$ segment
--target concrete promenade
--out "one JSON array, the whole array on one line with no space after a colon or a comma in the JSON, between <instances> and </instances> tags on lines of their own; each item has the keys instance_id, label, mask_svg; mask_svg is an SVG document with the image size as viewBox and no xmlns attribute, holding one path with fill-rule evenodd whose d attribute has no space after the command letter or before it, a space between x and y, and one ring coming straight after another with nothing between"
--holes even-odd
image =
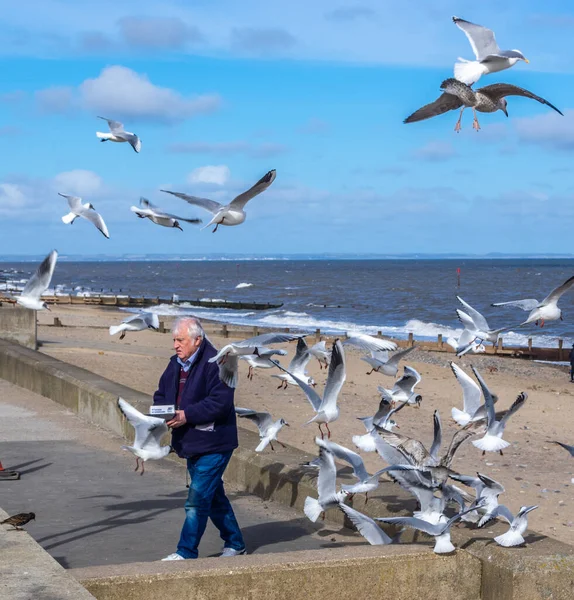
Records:
<instances>
[{"instance_id":1,"label":"concrete promenade","mask_svg":"<svg viewBox=\"0 0 574 600\"><path fill-rule=\"evenodd\" d=\"M120 450L123 439L107 431L86 423L59 404L0 379L0 458L5 468L16 468L23 474L20 481L0 481L0 506L10 514L33 511L38 517L26 527L31 536L65 568L105 565L157 560L175 550L184 514L183 507L186 495L184 467L173 461L147 462L144 477L134 472L135 461L130 453ZM347 529L338 534L339 527L320 531L298 511L227 488L250 553L261 553L316 549L337 546L343 543L362 544L363 540ZM215 528L210 524L200 547L200 557L215 556L220 552L222 543Z\"/></svg>"}]
</instances>

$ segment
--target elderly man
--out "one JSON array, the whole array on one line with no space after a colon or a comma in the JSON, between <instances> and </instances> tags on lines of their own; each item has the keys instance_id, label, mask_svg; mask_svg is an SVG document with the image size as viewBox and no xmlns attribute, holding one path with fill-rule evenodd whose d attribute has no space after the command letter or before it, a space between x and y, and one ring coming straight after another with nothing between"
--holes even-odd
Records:
<instances>
[{"instance_id":1,"label":"elderly man","mask_svg":"<svg viewBox=\"0 0 574 600\"><path fill-rule=\"evenodd\" d=\"M172 428L172 446L179 456L186 459L191 482L185 507L186 515L176 552L161 560L174 560L193 559L198 557L198 547L209 517L219 530L224 543L221 556L233 556L245 553L245 544L231 505L225 494L222 477L234 449L238 446L236 420L234 406L234 390L219 380L218 365L207 361L216 354L215 347L207 340L198 318L186 317L177 320L172 328L175 353L160 379L158 389L154 395L154 404L165 405L176 404L175 416L166 424Z\"/></svg>"}]
</instances>

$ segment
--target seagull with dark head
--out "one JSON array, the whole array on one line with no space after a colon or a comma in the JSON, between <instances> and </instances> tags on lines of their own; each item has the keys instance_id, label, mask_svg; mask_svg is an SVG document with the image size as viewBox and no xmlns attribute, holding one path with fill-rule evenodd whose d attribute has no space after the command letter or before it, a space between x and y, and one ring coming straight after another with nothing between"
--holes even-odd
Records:
<instances>
[{"instance_id":1,"label":"seagull with dark head","mask_svg":"<svg viewBox=\"0 0 574 600\"><path fill-rule=\"evenodd\" d=\"M147 218L154 223L161 226L171 228L176 228L183 231L179 221L195 224L202 224L202 219L191 219L178 216L165 212L161 209L153 204L147 199L142 197L140 200L140 207L131 206L130 210L136 214L141 219Z\"/></svg>"}]
</instances>

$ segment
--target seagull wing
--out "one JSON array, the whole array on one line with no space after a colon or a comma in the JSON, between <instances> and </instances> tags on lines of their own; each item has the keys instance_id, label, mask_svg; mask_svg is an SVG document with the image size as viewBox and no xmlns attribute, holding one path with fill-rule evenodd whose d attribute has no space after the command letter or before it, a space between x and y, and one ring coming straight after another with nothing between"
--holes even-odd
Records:
<instances>
[{"instance_id":1,"label":"seagull wing","mask_svg":"<svg viewBox=\"0 0 574 600\"><path fill-rule=\"evenodd\" d=\"M279 362L271 359L278 368L286 373L292 377L303 391L316 413L319 411L322 403L322 399L313 388L305 382L300 379L297 375L281 366Z\"/></svg>"},{"instance_id":2,"label":"seagull wing","mask_svg":"<svg viewBox=\"0 0 574 600\"><path fill-rule=\"evenodd\" d=\"M340 340L336 340L333 346L328 374L323 394L323 400L320 409L332 408L336 406L338 396L346 379L346 364L344 351Z\"/></svg>"},{"instance_id":3,"label":"seagull wing","mask_svg":"<svg viewBox=\"0 0 574 600\"><path fill-rule=\"evenodd\" d=\"M364 351L376 351L395 350L397 347L396 343L386 340L379 339L366 334L356 332L352 332L347 339L342 342L343 345L352 345Z\"/></svg>"},{"instance_id":4,"label":"seagull wing","mask_svg":"<svg viewBox=\"0 0 574 600\"><path fill-rule=\"evenodd\" d=\"M306 366L309 362L311 357L308 346L303 337L299 337L297 344L296 350L295 354L291 360L289 366L289 371L295 373L300 376L304 374Z\"/></svg>"},{"instance_id":5,"label":"seagull wing","mask_svg":"<svg viewBox=\"0 0 574 600\"><path fill-rule=\"evenodd\" d=\"M574 276L567 279L564 283L553 290L550 293L540 304L545 305L557 302L562 295L571 288L574 284Z\"/></svg>"},{"instance_id":6,"label":"seagull wing","mask_svg":"<svg viewBox=\"0 0 574 600\"><path fill-rule=\"evenodd\" d=\"M107 121L110 131L115 135L116 135L120 133L124 133L124 126L121 122L113 120L103 117L99 116L98 118L102 119L106 121Z\"/></svg>"},{"instance_id":7,"label":"seagull wing","mask_svg":"<svg viewBox=\"0 0 574 600\"><path fill-rule=\"evenodd\" d=\"M405 527L421 531L431 536L437 536L444 532L445 528L443 524L434 525L416 517L408 517L394 517L376 518L375 521L380 521L396 525L401 525Z\"/></svg>"},{"instance_id":8,"label":"seagull wing","mask_svg":"<svg viewBox=\"0 0 574 600\"><path fill-rule=\"evenodd\" d=\"M525 311L529 312L533 310L539 306L539 301L535 299L525 299L521 300L510 301L497 303L493 303L490 305L494 307L503 306L513 306L521 309Z\"/></svg>"},{"instance_id":9,"label":"seagull wing","mask_svg":"<svg viewBox=\"0 0 574 600\"><path fill-rule=\"evenodd\" d=\"M433 414L433 421L434 431L433 442L429 451L430 454L433 459L438 462L438 453L440 449L442 442L442 426L438 410L435 410Z\"/></svg>"},{"instance_id":10,"label":"seagull wing","mask_svg":"<svg viewBox=\"0 0 574 600\"><path fill-rule=\"evenodd\" d=\"M440 462L442 466L450 467L454 455L463 442L476 433L470 430L462 429L458 429L455 433L452 438L446 453L442 458Z\"/></svg>"},{"instance_id":11,"label":"seagull wing","mask_svg":"<svg viewBox=\"0 0 574 600\"><path fill-rule=\"evenodd\" d=\"M58 192L58 196L59 195L65 198L68 202L69 207L72 212L77 213L83 209L82 198L80 197L63 194Z\"/></svg>"},{"instance_id":12,"label":"seagull wing","mask_svg":"<svg viewBox=\"0 0 574 600\"><path fill-rule=\"evenodd\" d=\"M403 121L405 124L428 119L448 112L459 108L463 106L462 101L456 96L444 92L437 100L422 107L410 115Z\"/></svg>"},{"instance_id":13,"label":"seagull wing","mask_svg":"<svg viewBox=\"0 0 574 600\"><path fill-rule=\"evenodd\" d=\"M140 207L147 209L150 209L155 212L161 212L161 210L155 205L150 201L144 197L140 197Z\"/></svg>"},{"instance_id":14,"label":"seagull wing","mask_svg":"<svg viewBox=\"0 0 574 600\"><path fill-rule=\"evenodd\" d=\"M256 424L261 435L265 435L269 427L273 422L271 415L267 412L258 412L250 409L235 407L235 411L238 416L242 418L246 418L252 421Z\"/></svg>"},{"instance_id":15,"label":"seagull wing","mask_svg":"<svg viewBox=\"0 0 574 600\"><path fill-rule=\"evenodd\" d=\"M398 367L399 361L411 352L417 347L413 346L406 349L395 352L385 363L389 366L393 366Z\"/></svg>"},{"instance_id":16,"label":"seagull wing","mask_svg":"<svg viewBox=\"0 0 574 600\"><path fill-rule=\"evenodd\" d=\"M457 365L451 361L450 366L463 392L463 399L464 411L472 417L481 404L481 392L480 388L470 376L469 376Z\"/></svg>"},{"instance_id":17,"label":"seagull wing","mask_svg":"<svg viewBox=\"0 0 574 600\"><path fill-rule=\"evenodd\" d=\"M562 447L566 450L574 457L574 446L565 444L561 442L557 441L550 442L558 445Z\"/></svg>"},{"instance_id":18,"label":"seagull wing","mask_svg":"<svg viewBox=\"0 0 574 600\"><path fill-rule=\"evenodd\" d=\"M456 309L456 313L459 320L467 331L471 332L475 332L476 328L474 321L469 315L460 309Z\"/></svg>"},{"instance_id":19,"label":"seagull wing","mask_svg":"<svg viewBox=\"0 0 574 600\"><path fill-rule=\"evenodd\" d=\"M267 189L273 182L276 176L276 170L271 170L265 175L253 186L248 190L239 195L230 202L229 208L239 209L243 209L247 202Z\"/></svg>"},{"instance_id":20,"label":"seagull wing","mask_svg":"<svg viewBox=\"0 0 574 600\"><path fill-rule=\"evenodd\" d=\"M171 194L186 201L188 203L205 209L213 214L215 214L221 209L223 205L213 200L205 198L193 196L184 193L174 192L166 190L159 190L163 192Z\"/></svg>"},{"instance_id":21,"label":"seagull wing","mask_svg":"<svg viewBox=\"0 0 574 600\"><path fill-rule=\"evenodd\" d=\"M479 372L473 367L471 367L478 381L484 396L486 414L487 428L489 428L496 420L496 415L494 405L495 401L493 396Z\"/></svg>"},{"instance_id":22,"label":"seagull wing","mask_svg":"<svg viewBox=\"0 0 574 600\"><path fill-rule=\"evenodd\" d=\"M400 390L407 394L411 394L417 384L421 381L421 377L419 373L413 368L408 366L404 366L404 375L395 383L394 387L397 391Z\"/></svg>"},{"instance_id":23,"label":"seagull wing","mask_svg":"<svg viewBox=\"0 0 574 600\"><path fill-rule=\"evenodd\" d=\"M298 339L302 339L300 333L299 335L287 333L275 332L267 333L233 343L234 346L239 347L258 347L288 342Z\"/></svg>"},{"instance_id":24,"label":"seagull wing","mask_svg":"<svg viewBox=\"0 0 574 600\"><path fill-rule=\"evenodd\" d=\"M156 313L146 312L142 312L141 315L142 318L147 327L157 330L159 329L159 318Z\"/></svg>"},{"instance_id":25,"label":"seagull wing","mask_svg":"<svg viewBox=\"0 0 574 600\"><path fill-rule=\"evenodd\" d=\"M84 217L94 225L105 237L109 239L109 233L106 225L102 217L99 213L92 209L83 209L80 214L80 216Z\"/></svg>"},{"instance_id":26,"label":"seagull wing","mask_svg":"<svg viewBox=\"0 0 574 600\"><path fill-rule=\"evenodd\" d=\"M453 22L465 33L470 43L477 60L480 61L484 60L487 56L500 53L500 49L496 41L495 36L493 31L483 26L477 25L457 17L453 17Z\"/></svg>"},{"instance_id":27,"label":"seagull wing","mask_svg":"<svg viewBox=\"0 0 574 600\"><path fill-rule=\"evenodd\" d=\"M394 448L396 448L411 465L423 465L430 457L429 453L421 442L415 439L388 431L378 427L374 427L377 430L378 436Z\"/></svg>"},{"instance_id":28,"label":"seagull wing","mask_svg":"<svg viewBox=\"0 0 574 600\"><path fill-rule=\"evenodd\" d=\"M317 438L314 440L318 446L332 453L337 458L346 462L351 465L355 476L361 481L366 480L369 476L364 464L363 460L360 455L345 447L330 441Z\"/></svg>"},{"instance_id":29,"label":"seagull wing","mask_svg":"<svg viewBox=\"0 0 574 600\"><path fill-rule=\"evenodd\" d=\"M30 278L26 284L22 292L22 296L25 296L39 299L49 286L52 278L58 256L57 250L53 250L40 264L35 272Z\"/></svg>"},{"instance_id":30,"label":"seagull wing","mask_svg":"<svg viewBox=\"0 0 574 600\"><path fill-rule=\"evenodd\" d=\"M142 449L147 445L149 450L150 443L159 445L159 441L164 434L168 432L168 428L164 419L145 415L139 411L122 398L118 398L118 405L121 411L134 428L135 432L135 439L133 445L135 448ZM152 436L149 435L153 432Z\"/></svg>"},{"instance_id":31,"label":"seagull wing","mask_svg":"<svg viewBox=\"0 0 574 600\"><path fill-rule=\"evenodd\" d=\"M462 304L466 312L471 318L474 323L475 329L486 332L491 331L487 321L485 317L475 309L463 300L461 297L457 296L458 301Z\"/></svg>"},{"instance_id":32,"label":"seagull wing","mask_svg":"<svg viewBox=\"0 0 574 600\"><path fill-rule=\"evenodd\" d=\"M483 93L496 103L499 99L509 96L520 96L532 99L548 106L563 116L563 113L551 103L527 90L511 84L503 83L496 83L478 89L477 92Z\"/></svg>"},{"instance_id":33,"label":"seagull wing","mask_svg":"<svg viewBox=\"0 0 574 600\"><path fill-rule=\"evenodd\" d=\"M523 406L528 397L527 392L521 392L508 410L500 420L501 425L504 429L509 418Z\"/></svg>"},{"instance_id":34,"label":"seagull wing","mask_svg":"<svg viewBox=\"0 0 574 600\"><path fill-rule=\"evenodd\" d=\"M142 145L140 138L136 134L124 132L116 135L126 140L131 146L136 153L140 152Z\"/></svg>"},{"instance_id":35,"label":"seagull wing","mask_svg":"<svg viewBox=\"0 0 574 600\"><path fill-rule=\"evenodd\" d=\"M354 509L347 505L340 503L339 508L343 511L359 532L371 545L381 545L390 544L392 540L377 524L373 519Z\"/></svg>"},{"instance_id":36,"label":"seagull wing","mask_svg":"<svg viewBox=\"0 0 574 600\"><path fill-rule=\"evenodd\" d=\"M317 480L317 488L320 502L322 498L327 498L334 495L336 490L336 468L333 454L320 447L319 452L319 472Z\"/></svg>"},{"instance_id":37,"label":"seagull wing","mask_svg":"<svg viewBox=\"0 0 574 600\"><path fill-rule=\"evenodd\" d=\"M186 222L192 224L200 224L204 221L203 220L199 218L186 218L169 213L163 212L157 214L161 217L165 217L179 221Z\"/></svg>"}]
</instances>

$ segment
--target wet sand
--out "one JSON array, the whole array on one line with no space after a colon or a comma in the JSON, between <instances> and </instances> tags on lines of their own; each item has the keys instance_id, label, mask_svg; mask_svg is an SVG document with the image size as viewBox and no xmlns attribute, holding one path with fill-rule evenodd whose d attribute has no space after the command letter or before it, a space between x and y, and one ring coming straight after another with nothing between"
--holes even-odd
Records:
<instances>
[{"instance_id":1,"label":"wet sand","mask_svg":"<svg viewBox=\"0 0 574 600\"><path fill-rule=\"evenodd\" d=\"M432 414L438 408L443 421L443 451L458 427L450 418L451 407L462 408L462 392L448 364L452 359L470 374L470 364L478 368L493 391L499 395L497 410L506 410L522 390L528 393L527 403L509 421L504 437L511 445L504 452L504 456L489 452L485 456L469 442L463 445L454 458L452 469L473 476L478 470L499 481L507 489L500 498L515 514L522 505L538 504L539 509L530 514L529 523L532 529L574 545L574 459L564 450L548 441L553 439L574 445L574 384L570 384L567 369L514 358L478 355L456 358L451 354L424 351L416 349L407 359L408 363L420 372L422 381L417 388L423 399L420 410L407 407L398 414L399 433L420 439L428 448L433 439ZM151 395L171 353L171 335L148 331L128 333L123 341L109 335L107 328L125 318L126 313L118 310L93 307L60 306L39 314L38 338L42 343L41 351L61 360L74 364ZM277 389L279 381L271 376L276 370L256 370L253 382L247 379L247 364L241 361L239 385L236 392L236 405L270 412L275 418L284 417L292 427L281 430L280 439L293 446L309 452L315 452L316 425L303 426L314 414L300 388L290 385L286 391ZM368 365L360 359L361 354L352 349L347 352L347 379L340 396L340 418L331 424L332 440L353 449L352 436L366 432L356 417L373 415L379 403L378 385L392 388L393 378L375 373L367 377ZM308 372L318 383L317 390L321 395L326 374L314 359L308 365ZM208 337L218 348L228 342L214 332L222 327L216 324L205 324ZM361 453L370 472L385 466L375 453ZM290 353L280 361L286 367L295 349L295 343L280 345ZM48 327L57 316L66 327ZM243 420L239 424L249 429L256 429L251 423ZM170 326L172 318L165 317L165 325Z\"/></svg>"}]
</instances>

